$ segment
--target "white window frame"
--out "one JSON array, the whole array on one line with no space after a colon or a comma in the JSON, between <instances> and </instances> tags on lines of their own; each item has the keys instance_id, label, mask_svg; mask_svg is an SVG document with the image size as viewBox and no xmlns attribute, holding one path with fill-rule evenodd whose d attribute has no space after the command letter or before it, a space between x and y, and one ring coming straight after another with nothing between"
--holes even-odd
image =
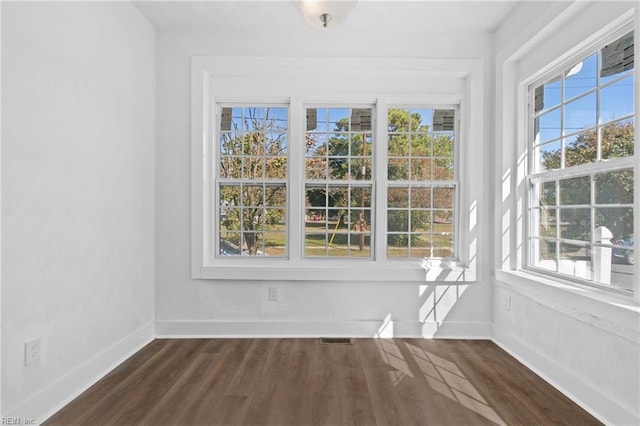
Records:
<instances>
[{"instance_id":1,"label":"white window frame","mask_svg":"<svg viewBox=\"0 0 640 426\"><path fill-rule=\"evenodd\" d=\"M306 196L306 189L307 185L312 186L316 185L321 186L329 186L368 187L371 191L371 206L369 206L370 218L372 229L370 237L370 255L366 257L360 257L354 256L348 257L310 256L305 254L305 234L304 230L300 231L302 256L303 259L318 261L319 260L334 260L369 261L379 259L376 252L375 242L377 241L376 233L379 232L375 229L376 223L378 198L376 196L376 185L381 175L377 169L376 154L379 150L379 138L377 122L380 116L377 112L377 102L367 104L357 103L306 103L301 106L303 113L308 109L370 109L372 113L372 127L371 131L372 139L372 149L373 151L371 155L372 167L371 179L361 184L357 181L351 179L345 180L308 180L303 172L301 187L302 185L303 201ZM304 151L302 158L298 158L293 161L301 161L306 164L306 154ZM304 132L296 137L304 137L306 130L306 122L302 130ZM303 207L303 217L305 212L306 207Z\"/></svg>"},{"instance_id":2,"label":"white window frame","mask_svg":"<svg viewBox=\"0 0 640 426\"><path fill-rule=\"evenodd\" d=\"M383 175L386 181L386 125L387 105L418 106L443 106L464 105L463 101L471 91L480 91L482 61L444 61L406 60L404 66L396 59L357 60L340 58L236 58L194 57L192 61L192 268L192 277L198 279L251 280L374 281L446 281L471 282L476 280L476 254L470 252L477 242L477 201L470 202L472 187L478 192L481 182L471 177L460 184L456 212L465 209L472 213L457 218L456 231L472 228L474 233L457 232L455 245L460 248L456 261L447 260L413 259L387 261L381 254L385 252L386 220L386 182L375 182ZM216 128L214 109L220 100L225 102L289 104L289 126L290 142L304 134L304 105L373 105L376 116L374 134L378 143L384 143L373 158L377 175L373 183L376 203L373 212L378 228L374 239L376 259L303 259L303 238L304 198L304 185L288 185L289 215L289 257L269 259L259 257L227 259L213 256L204 236L212 234L213 221L209 219L215 206L212 188L214 173L212 138ZM410 92L394 91L392 96L386 91L370 94L368 89L349 93L339 87L333 95L311 88L296 91L297 78L333 80L339 76L356 83L364 73L377 72L382 79L398 73L398 69L407 70L392 78L410 77L424 82L424 87L417 91L413 87ZM303 182L304 160L304 147L289 143L289 182ZM458 120L462 119L462 128L469 127L468 133L473 132L473 126L481 128L480 119L466 114L464 108L458 108ZM258 91L246 81L270 78L281 78L278 90L262 85ZM439 81L428 82L435 77L447 80L450 93L438 91ZM456 158L457 170L463 170L464 162ZM469 152L469 157L477 156L481 151L477 143L478 152ZM226 83L230 80L237 84L234 90ZM481 99L476 96L474 105L481 105ZM458 131L457 139L465 141ZM289 90L282 90L289 83Z\"/></svg>"},{"instance_id":3,"label":"white window frame","mask_svg":"<svg viewBox=\"0 0 640 426\"><path fill-rule=\"evenodd\" d=\"M628 19L623 23L613 24L592 39L558 58L544 69L522 82L520 86L521 129L526 145L526 170L524 174L523 206L524 218L522 223L523 240L521 258L521 269L526 272L540 276L563 285L567 284L591 290L594 294L620 296L637 299L637 284L631 291L572 276L534 266L532 260L532 248L530 244L530 238L532 234L532 227L537 225L529 214L535 194L532 188L532 183L554 179L566 179L574 177L591 176L598 173L632 168L634 172L634 189L635 193L634 210L634 219L637 223L639 215L638 209L637 188L639 179L637 163L638 151L638 116L639 116L637 95L638 91L638 59L636 54L634 72L631 74L635 80L635 110L633 115L635 130L635 145L634 156L607 160L554 170L540 172L536 170L533 142L533 129L534 123L532 111L534 101L532 93L535 87L545 83L549 78L561 73L574 64L595 54L605 45L632 31L636 32L634 34L637 54L638 32L632 20ZM636 267L633 272L636 282L638 276ZM636 226L634 231L636 238L639 231ZM596 123L596 129L600 127L602 123ZM566 101L562 97L561 106Z\"/></svg>"},{"instance_id":4,"label":"white window frame","mask_svg":"<svg viewBox=\"0 0 640 426\"><path fill-rule=\"evenodd\" d=\"M451 188L454 190L453 209L453 218L452 231L453 235L452 246L454 259L460 259L460 253L459 249L462 242L460 235L461 230L460 223L462 216L460 213L460 159L462 152L460 148L461 143L461 139L459 135L460 130L460 105L433 105L423 104L419 105L413 104L409 105L397 104L392 104L386 109L403 109L410 110L414 109L449 110L453 110L455 115L454 126L454 150L453 154L454 170L453 178L450 180L438 180L434 179L427 181L401 180L388 180L387 169L389 163L386 154L387 153L388 133L385 133L385 166L383 172L385 199L385 232L382 238L386 239L389 234L386 228L386 212L388 201L386 198L388 188L404 188L421 187L434 189L437 188ZM430 260L431 264L440 261L445 263L455 261L446 258L440 259L435 257ZM392 261L402 261L404 258L388 258ZM435 157L432 155L429 158L434 161ZM387 257L386 246L384 256ZM411 212L410 206L407 211Z\"/></svg>"}]
</instances>

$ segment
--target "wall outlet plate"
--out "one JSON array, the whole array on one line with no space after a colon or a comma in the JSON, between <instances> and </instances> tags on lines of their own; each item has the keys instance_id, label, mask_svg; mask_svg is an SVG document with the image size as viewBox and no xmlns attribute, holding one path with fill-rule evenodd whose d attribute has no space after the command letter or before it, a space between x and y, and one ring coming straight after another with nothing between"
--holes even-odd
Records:
<instances>
[{"instance_id":1,"label":"wall outlet plate","mask_svg":"<svg viewBox=\"0 0 640 426\"><path fill-rule=\"evenodd\" d=\"M41 338L37 338L32 340L25 343L25 366L29 365L40 360L41 354Z\"/></svg>"},{"instance_id":2,"label":"wall outlet plate","mask_svg":"<svg viewBox=\"0 0 640 426\"><path fill-rule=\"evenodd\" d=\"M276 287L269 287L268 292L268 297L269 301L278 301L278 288Z\"/></svg>"},{"instance_id":3,"label":"wall outlet plate","mask_svg":"<svg viewBox=\"0 0 640 426\"><path fill-rule=\"evenodd\" d=\"M511 296L509 295L504 295L503 298L503 310L506 312L510 312L511 310L512 303Z\"/></svg>"}]
</instances>

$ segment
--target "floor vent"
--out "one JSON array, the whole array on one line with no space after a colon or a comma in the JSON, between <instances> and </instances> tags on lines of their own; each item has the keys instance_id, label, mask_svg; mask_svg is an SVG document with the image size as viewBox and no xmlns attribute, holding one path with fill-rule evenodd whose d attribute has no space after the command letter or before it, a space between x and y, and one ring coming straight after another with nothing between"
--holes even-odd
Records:
<instances>
[{"instance_id":1,"label":"floor vent","mask_svg":"<svg viewBox=\"0 0 640 426\"><path fill-rule=\"evenodd\" d=\"M349 345L353 344L353 342L351 338L320 338L320 343L323 344L340 344Z\"/></svg>"}]
</instances>

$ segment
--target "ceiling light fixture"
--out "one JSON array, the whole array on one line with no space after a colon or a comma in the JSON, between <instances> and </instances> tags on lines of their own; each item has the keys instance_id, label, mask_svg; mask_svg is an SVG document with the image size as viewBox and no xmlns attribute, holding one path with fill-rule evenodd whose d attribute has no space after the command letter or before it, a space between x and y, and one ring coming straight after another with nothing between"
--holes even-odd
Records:
<instances>
[{"instance_id":1,"label":"ceiling light fixture","mask_svg":"<svg viewBox=\"0 0 640 426\"><path fill-rule=\"evenodd\" d=\"M328 13L324 13L319 16L321 23L322 21L323 28L326 28L329 21L331 21L332 18L330 14Z\"/></svg>"},{"instance_id":2,"label":"ceiling light fixture","mask_svg":"<svg viewBox=\"0 0 640 426\"><path fill-rule=\"evenodd\" d=\"M315 28L324 29L333 28L339 25L345 18L348 13L355 7L357 0L296 0L296 4L301 11L308 24Z\"/></svg>"}]
</instances>

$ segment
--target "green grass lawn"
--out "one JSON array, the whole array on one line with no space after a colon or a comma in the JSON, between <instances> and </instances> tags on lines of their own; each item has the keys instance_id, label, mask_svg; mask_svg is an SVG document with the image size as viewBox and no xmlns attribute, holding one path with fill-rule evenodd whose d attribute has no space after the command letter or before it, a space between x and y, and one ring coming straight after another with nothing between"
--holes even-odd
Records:
<instances>
[{"instance_id":1,"label":"green grass lawn","mask_svg":"<svg viewBox=\"0 0 640 426\"><path fill-rule=\"evenodd\" d=\"M307 222L305 226L305 256L312 257L371 257L371 234L365 234L363 250L360 250L360 233L348 231L348 225L342 224L336 228L336 222ZM407 245L387 245L387 256L391 258L406 258L410 254L412 258L431 257L452 257L452 235L448 234L442 235L437 233L451 232L451 224L434 224L434 234L425 234L415 237L412 241L411 254ZM286 228L285 224L273 225L266 234L265 252L270 256L281 257L286 255ZM327 247L329 240L331 244Z\"/></svg>"}]
</instances>

